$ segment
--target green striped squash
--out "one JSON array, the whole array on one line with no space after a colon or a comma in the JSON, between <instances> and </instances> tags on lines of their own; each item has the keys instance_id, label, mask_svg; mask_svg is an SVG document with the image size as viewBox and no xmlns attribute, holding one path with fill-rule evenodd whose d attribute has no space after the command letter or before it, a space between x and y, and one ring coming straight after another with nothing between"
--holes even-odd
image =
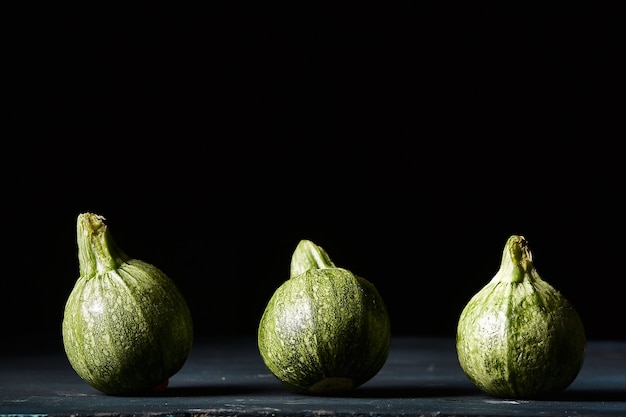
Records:
<instances>
[{"instance_id":1,"label":"green striped squash","mask_svg":"<svg viewBox=\"0 0 626 417\"><path fill-rule=\"evenodd\" d=\"M307 240L301 240L292 257L290 278L275 291L264 310L258 329L258 348L266 366L286 387L298 392L319 395L342 395L362 385L376 375L383 366L388 356L391 340L390 320L383 299L373 284L345 269L336 267L322 248Z\"/></svg>"},{"instance_id":2,"label":"green striped squash","mask_svg":"<svg viewBox=\"0 0 626 417\"><path fill-rule=\"evenodd\" d=\"M190 311L183 296L170 278L155 266L127 256L116 245L102 216L84 212L77 219L77 233L80 274L66 302L62 324L62 331L64 347L69 362L80 377L94 388L111 395L128 395L150 393L166 388L170 377L180 370L187 358L193 339L193 329Z\"/></svg>"},{"instance_id":3,"label":"green striped squash","mask_svg":"<svg viewBox=\"0 0 626 417\"><path fill-rule=\"evenodd\" d=\"M586 338L583 324L576 310L562 294L540 277L533 263L527 240L522 236L513 235L507 241L504 249L500 268L492 280L472 297L462 311L457 325L456 346L459 363L467 377L480 389L495 397L518 399L528 399L544 397L558 393L568 387L576 378L583 364L586 345Z\"/></svg>"}]
</instances>

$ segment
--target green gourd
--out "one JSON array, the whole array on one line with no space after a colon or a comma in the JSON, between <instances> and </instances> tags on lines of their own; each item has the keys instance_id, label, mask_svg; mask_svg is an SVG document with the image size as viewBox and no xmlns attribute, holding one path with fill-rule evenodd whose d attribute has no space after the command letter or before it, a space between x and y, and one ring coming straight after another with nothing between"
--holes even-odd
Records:
<instances>
[{"instance_id":1,"label":"green gourd","mask_svg":"<svg viewBox=\"0 0 626 417\"><path fill-rule=\"evenodd\" d=\"M462 369L472 383L485 392L496 397L516 399L541 398L561 392L575 380L583 364L586 346L585 330L581 319L574 307L559 291L542 279L535 268L527 240L523 236L513 235L506 241L500 268L493 278L471 298L463 310L458 321L456 340L457 356Z\"/></svg>"},{"instance_id":2,"label":"green gourd","mask_svg":"<svg viewBox=\"0 0 626 417\"><path fill-rule=\"evenodd\" d=\"M92 213L81 213L77 219L77 242L80 274L66 302L62 324L63 345L69 362L78 375L91 386L109 395L129 395L153 393L165 389L171 376L178 372L186 361L193 342L193 328L191 314L184 297L171 279L155 266L128 256L116 245L103 217Z\"/></svg>"},{"instance_id":3,"label":"green gourd","mask_svg":"<svg viewBox=\"0 0 626 417\"><path fill-rule=\"evenodd\" d=\"M336 267L324 249L308 240L301 240L292 255L289 279L276 289L264 310L258 329L258 348L265 365L285 386L297 392L316 395L342 395L353 390L374 377L386 362L391 344L391 332L389 315L382 297L372 283L346 269Z\"/></svg>"}]
</instances>

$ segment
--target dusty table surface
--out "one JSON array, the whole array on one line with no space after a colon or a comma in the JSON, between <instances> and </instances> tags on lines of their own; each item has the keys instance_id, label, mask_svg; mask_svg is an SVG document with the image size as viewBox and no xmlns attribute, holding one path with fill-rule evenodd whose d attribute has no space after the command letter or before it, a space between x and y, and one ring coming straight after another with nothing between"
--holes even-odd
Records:
<instances>
[{"instance_id":1,"label":"dusty table surface","mask_svg":"<svg viewBox=\"0 0 626 417\"><path fill-rule=\"evenodd\" d=\"M458 364L453 339L397 337L393 339L388 361L375 377L354 391L350 396L338 397L309 396L295 393L282 386L266 369L259 355L255 339L242 339L196 342L184 367L171 378L168 389L156 396L120 397L102 394L82 381L73 370L63 353L3 356L0 360L0 415L95 416L278 416L543 416L626 416L626 341L589 341L584 365L576 380L563 392L553 398L542 400L508 400L491 397L474 387L465 376Z\"/></svg>"}]
</instances>

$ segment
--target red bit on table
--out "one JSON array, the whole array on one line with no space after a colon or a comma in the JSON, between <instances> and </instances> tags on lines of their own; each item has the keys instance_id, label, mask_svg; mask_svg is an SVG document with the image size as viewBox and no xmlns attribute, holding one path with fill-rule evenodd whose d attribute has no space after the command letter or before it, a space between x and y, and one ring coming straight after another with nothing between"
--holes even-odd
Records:
<instances>
[{"instance_id":1,"label":"red bit on table","mask_svg":"<svg viewBox=\"0 0 626 417\"><path fill-rule=\"evenodd\" d=\"M152 391L155 392L160 392L164 391L167 387L169 383L169 379L167 379L163 381L163 382L156 386L152 388Z\"/></svg>"}]
</instances>

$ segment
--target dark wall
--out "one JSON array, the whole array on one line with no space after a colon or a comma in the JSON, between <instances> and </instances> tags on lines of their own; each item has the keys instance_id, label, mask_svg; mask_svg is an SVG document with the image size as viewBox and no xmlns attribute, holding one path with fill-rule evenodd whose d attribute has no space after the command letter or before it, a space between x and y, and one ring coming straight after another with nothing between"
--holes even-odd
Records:
<instances>
[{"instance_id":1,"label":"dark wall","mask_svg":"<svg viewBox=\"0 0 626 417\"><path fill-rule=\"evenodd\" d=\"M300 14L292 21L245 7L201 13L160 10L106 18L68 19L62 11L41 11L21 16L11 33L12 47L9 128L5 134L3 202L5 273L1 283L4 349L59 348L63 304L78 276L75 217L86 210L104 215L118 244L130 255L160 267L177 283L191 306L198 337L211 339L241 335L253 336L264 307L275 288L288 278L290 257L299 239L310 239L325 248L336 263L373 282L387 301L395 335L453 336L458 315L469 298L492 278L499 266L505 241L513 233L528 237L539 273L571 300L584 320L589 337L624 339L624 327L615 325L625 313L618 286L623 274L623 164L621 110L614 84L618 80L615 55L619 30L607 10L545 10L542 15L502 9L342 11Z\"/></svg>"}]
</instances>

